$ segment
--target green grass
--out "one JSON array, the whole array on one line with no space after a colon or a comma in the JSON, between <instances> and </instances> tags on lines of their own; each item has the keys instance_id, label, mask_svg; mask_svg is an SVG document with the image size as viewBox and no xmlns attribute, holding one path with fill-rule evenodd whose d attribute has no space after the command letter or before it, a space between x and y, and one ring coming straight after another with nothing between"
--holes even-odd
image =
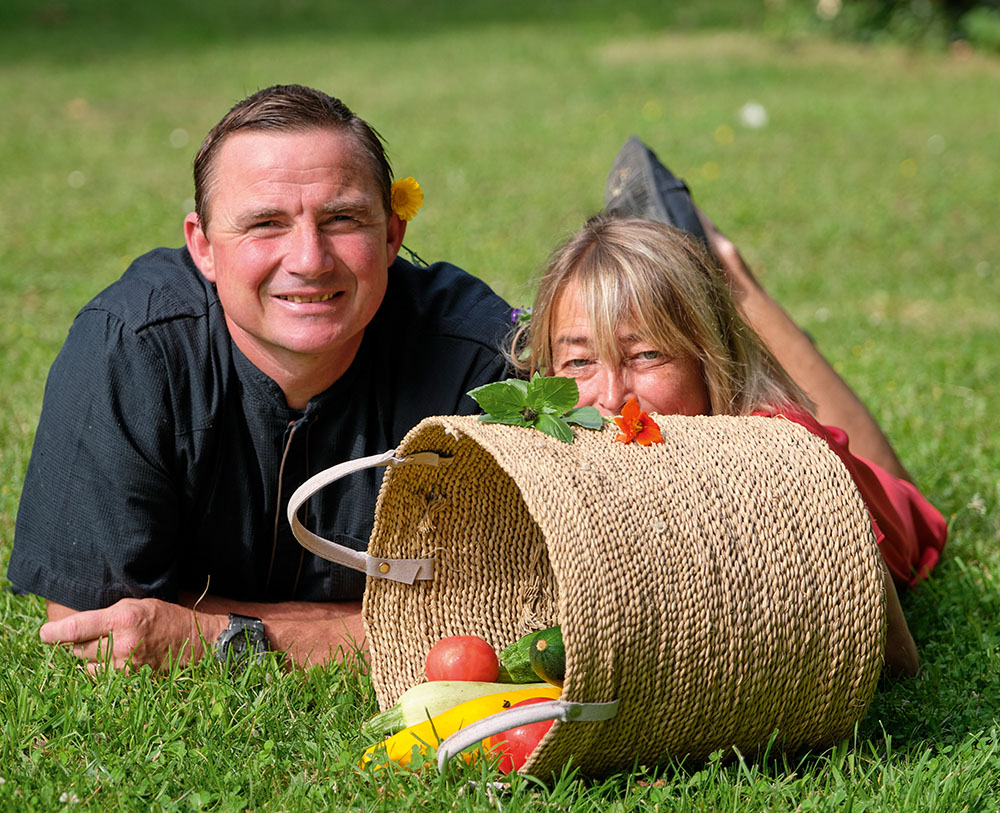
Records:
<instances>
[{"instance_id":1,"label":"green grass","mask_svg":"<svg viewBox=\"0 0 1000 813\"><path fill-rule=\"evenodd\" d=\"M16 0L0 10L0 163L5 168L0 197L0 562L5 566L46 373L76 311L141 251L182 242L181 221L191 198L190 163L199 138L230 104L256 88L284 80L316 85L340 96L384 133L398 174L418 177L428 197L405 242L427 259L447 258L474 271L519 305L530 299L532 278L550 249L602 203L603 182L613 154L633 131L652 144L744 253L749 263L873 408L925 493L950 518L950 544L933 580L903 603L925 662L918 679L883 685L855 737L830 751L630 773L594 784L568 776L546 787L521 779L495 801L507 811L538 804L577 809L714 809L993 810L1000 804L1000 732L996 712L1000 686L1000 447L997 337L1000 333L1000 235L995 220L1000 177L999 60L763 34L764 8L720 0L686 11L651 2L372 3L176 3L171 8L115 0L39 3ZM375 709L368 678L341 666L284 675L271 663L236 678L209 664L153 675L87 677L68 656L36 642L43 604L5 591L0 594L0 806L10 809L95 808L257 809L350 808L490 809L492 796L466 776L359 771L357 724ZM765 106L770 121L758 130L741 125L738 110L751 99Z\"/></svg>"}]
</instances>

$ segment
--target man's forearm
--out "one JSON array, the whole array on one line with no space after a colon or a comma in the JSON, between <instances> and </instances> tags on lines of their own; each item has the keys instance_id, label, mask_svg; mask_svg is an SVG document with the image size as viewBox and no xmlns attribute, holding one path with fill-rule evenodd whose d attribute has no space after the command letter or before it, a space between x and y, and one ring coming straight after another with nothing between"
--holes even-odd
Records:
<instances>
[{"instance_id":1,"label":"man's forearm","mask_svg":"<svg viewBox=\"0 0 1000 813\"><path fill-rule=\"evenodd\" d=\"M216 596L206 595L195 605L198 596L181 595L181 604L193 608L205 641L211 646L227 625L230 612L262 619L272 650L287 652L290 661L299 666L310 666L345 657L365 648L365 638L360 601L332 602L248 602L231 600Z\"/></svg>"}]
</instances>

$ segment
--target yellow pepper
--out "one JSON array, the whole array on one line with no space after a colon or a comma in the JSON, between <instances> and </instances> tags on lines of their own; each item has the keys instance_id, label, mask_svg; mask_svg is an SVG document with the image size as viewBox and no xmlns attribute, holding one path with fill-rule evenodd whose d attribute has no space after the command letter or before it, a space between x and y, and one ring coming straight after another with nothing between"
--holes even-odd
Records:
<instances>
[{"instance_id":1,"label":"yellow pepper","mask_svg":"<svg viewBox=\"0 0 1000 813\"><path fill-rule=\"evenodd\" d=\"M524 700L535 697L543 697L557 700L563 690L557 687L518 689L514 683L511 690L476 698L460 704L430 719L413 725L367 748L361 759L362 766L373 759L380 750L384 749L387 759L403 766L409 765L414 745L418 747L420 754L425 754L428 747L435 747L443 740L461 728L483 718L499 712Z\"/></svg>"}]
</instances>

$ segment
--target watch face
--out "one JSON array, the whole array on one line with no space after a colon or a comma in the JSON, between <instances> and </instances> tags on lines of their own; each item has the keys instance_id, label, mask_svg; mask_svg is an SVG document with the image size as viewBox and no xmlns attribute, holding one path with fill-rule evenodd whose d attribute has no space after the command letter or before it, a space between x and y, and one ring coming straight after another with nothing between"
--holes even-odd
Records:
<instances>
[{"instance_id":1,"label":"watch face","mask_svg":"<svg viewBox=\"0 0 1000 813\"><path fill-rule=\"evenodd\" d=\"M236 658L242 658L250 647L249 641L250 631L246 629L238 631L229 642L228 648L230 653Z\"/></svg>"},{"instance_id":2,"label":"watch face","mask_svg":"<svg viewBox=\"0 0 1000 813\"><path fill-rule=\"evenodd\" d=\"M264 653L269 650L268 642L261 623L258 619L246 618L238 616L231 616L230 626L220 636L217 645L217 658L224 662L241 663L247 661L253 654L257 654L257 660L261 661Z\"/></svg>"}]
</instances>

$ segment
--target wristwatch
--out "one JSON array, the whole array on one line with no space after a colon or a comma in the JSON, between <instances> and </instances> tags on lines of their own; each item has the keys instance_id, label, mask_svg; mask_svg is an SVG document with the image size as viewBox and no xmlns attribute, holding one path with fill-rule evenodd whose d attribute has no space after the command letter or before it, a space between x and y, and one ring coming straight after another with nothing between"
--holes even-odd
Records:
<instances>
[{"instance_id":1,"label":"wristwatch","mask_svg":"<svg viewBox=\"0 0 1000 813\"><path fill-rule=\"evenodd\" d=\"M270 650L270 645L265 633L262 619L229 612L229 625L220 635L216 642L216 659L223 663L231 659L233 663L244 663L252 657L261 663L264 653Z\"/></svg>"}]
</instances>

